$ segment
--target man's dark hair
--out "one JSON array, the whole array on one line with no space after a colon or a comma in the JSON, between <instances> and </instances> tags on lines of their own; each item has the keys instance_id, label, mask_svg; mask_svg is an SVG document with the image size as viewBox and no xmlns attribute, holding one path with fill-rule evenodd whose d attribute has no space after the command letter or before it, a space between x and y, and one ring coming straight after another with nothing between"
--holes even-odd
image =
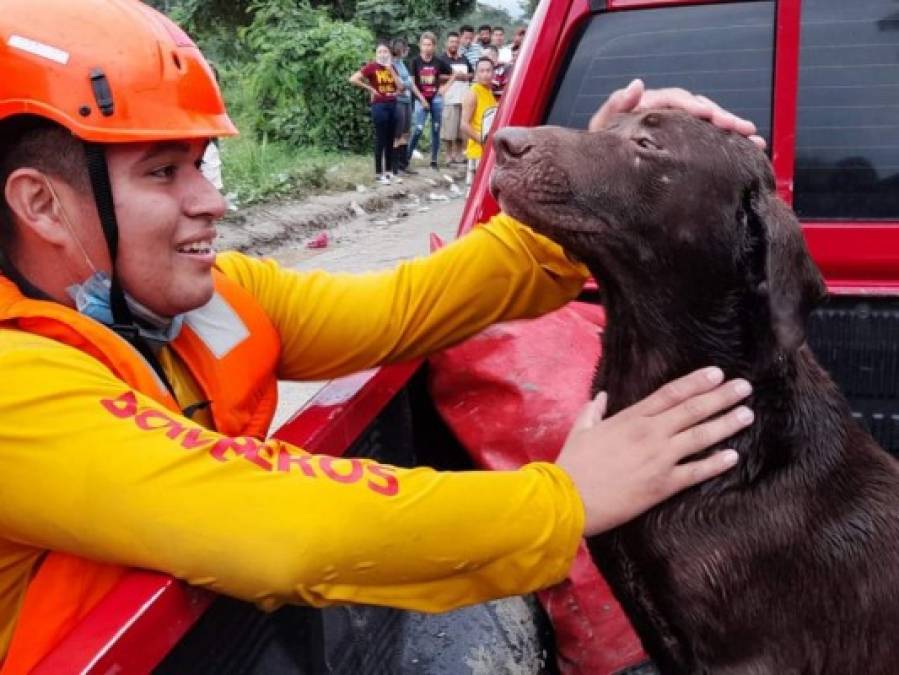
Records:
<instances>
[{"instance_id":1,"label":"man's dark hair","mask_svg":"<svg viewBox=\"0 0 899 675\"><path fill-rule=\"evenodd\" d=\"M456 37L456 38L460 37L459 33L454 31L450 31L447 35L446 38L448 39L452 37Z\"/></svg>"},{"instance_id":2,"label":"man's dark hair","mask_svg":"<svg viewBox=\"0 0 899 675\"><path fill-rule=\"evenodd\" d=\"M35 116L21 115L0 123L0 247L6 248L13 239L13 220L11 211L5 200L5 188L10 175L20 168L31 167L66 182L77 190L91 191L83 143L68 130L54 122Z\"/></svg>"},{"instance_id":3,"label":"man's dark hair","mask_svg":"<svg viewBox=\"0 0 899 675\"><path fill-rule=\"evenodd\" d=\"M483 56L479 58L478 59L475 65L475 70L482 62L489 63L491 67L492 68L496 67L492 59L488 57L484 56Z\"/></svg>"},{"instance_id":4,"label":"man's dark hair","mask_svg":"<svg viewBox=\"0 0 899 675\"><path fill-rule=\"evenodd\" d=\"M486 30L491 32L491 26L487 24L482 24L484 25L479 26L478 31L479 33Z\"/></svg>"},{"instance_id":5,"label":"man's dark hair","mask_svg":"<svg viewBox=\"0 0 899 675\"><path fill-rule=\"evenodd\" d=\"M471 25L465 24L467 25L462 25L459 30L460 33L470 32L474 33L475 31L473 26Z\"/></svg>"},{"instance_id":6,"label":"man's dark hair","mask_svg":"<svg viewBox=\"0 0 899 675\"><path fill-rule=\"evenodd\" d=\"M504 34L505 34L505 30L503 26L497 26L493 27L492 32L500 32Z\"/></svg>"},{"instance_id":7,"label":"man's dark hair","mask_svg":"<svg viewBox=\"0 0 899 675\"><path fill-rule=\"evenodd\" d=\"M390 44L390 48L391 52L394 56L401 56L404 49L408 47L408 43L406 39L401 37L397 37L392 40Z\"/></svg>"}]
</instances>

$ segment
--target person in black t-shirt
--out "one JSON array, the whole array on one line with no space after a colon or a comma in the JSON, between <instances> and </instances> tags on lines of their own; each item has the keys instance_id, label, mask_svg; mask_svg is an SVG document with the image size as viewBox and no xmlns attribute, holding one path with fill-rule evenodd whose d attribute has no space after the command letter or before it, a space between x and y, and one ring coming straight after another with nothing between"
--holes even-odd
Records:
<instances>
[{"instance_id":1,"label":"person in black t-shirt","mask_svg":"<svg viewBox=\"0 0 899 675\"><path fill-rule=\"evenodd\" d=\"M431 168L437 168L437 159L439 151L443 100L442 96L445 85L451 78L452 70L449 65L435 56L436 36L431 32L424 32L419 40L420 55L412 61L411 70L413 81L418 92L418 99L414 105L412 129L412 136L409 144L408 155L410 159L423 132L426 118L429 114L431 126Z\"/></svg>"}]
</instances>

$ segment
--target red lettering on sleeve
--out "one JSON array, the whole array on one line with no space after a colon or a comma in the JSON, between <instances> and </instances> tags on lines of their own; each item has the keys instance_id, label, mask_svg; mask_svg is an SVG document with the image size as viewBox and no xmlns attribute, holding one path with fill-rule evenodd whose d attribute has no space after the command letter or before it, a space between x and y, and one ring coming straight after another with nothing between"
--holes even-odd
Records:
<instances>
[{"instance_id":1,"label":"red lettering on sleeve","mask_svg":"<svg viewBox=\"0 0 899 675\"><path fill-rule=\"evenodd\" d=\"M214 436L206 430L201 428L190 428L185 434L181 441L181 444L184 449L191 450L208 444L214 440Z\"/></svg>"},{"instance_id":2,"label":"red lettering on sleeve","mask_svg":"<svg viewBox=\"0 0 899 675\"><path fill-rule=\"evenodd\" d=\"M393 496L399 493L399 482L394 467L365 462L354 458L337 458L326 456L315 456L304 453L293 453L279 447L276 456L274 446L267 445L251 437L220 437L215 433L201 427L187 426L165 412L147 407L138 413L137 397L133 391L127 391L113 399L99 399L103 408L119 419L133 418L136 428L145 431L156 431L165 429L165 436L179 443L186 451L210 446L209 453L216 461L225 462L232 458L229 453L239 456L270 473L274 468L283 473L290 473L295 466L304 475L311 478L319 477L315 465L329 479L340 484L355 484L368 474L366 486L373 491L384 496Z\"/></svg>"},{"instance_id":3,"label":"red lettering on sleeve","mask_svg":"<svg viewBox=\"0 0 899 675\"><path fill-rule=\"evenodd\" d=\"M313 458L309 455L290 453L285 448L280 448L277 460L277 471L289 473L293 465L299 467L303 474L311 478L315 478L316 474L310 460Z\"/></svg>"},{"instance_id":4,"label":"red lettering on sleeve","mask_svg":"<svg viewBox=\"0 0 899 675\"><path fill-rule=\"evenodd\" d=\"M361 478L363 474L363 470L361 462L357 459L336 458L325 456L319 457L319 466L327 477L337 482L349 484L358 482ZM351 467L349 473L342 473L338 472L337 467L345 467L347 466Z\"/></svg>"},{"instance_id":5,"label":"red lettering on sleeve","mask_svg":"<svg viewBox=\"0 0 899 675\"><path fill-rule=\"evenodd\" d=\"M174 424L173 420L171 420L169 416L162 412L154 409L147 409L136 415L134 420L137 427L143 430L151 430L162 429ZM153 419L157 420L162 423L155 424L151 424Z\"/></svg>"},{"instance_id":6,"label":"red lettering on sleeve","mask_svg":"<svg viewBox=\"0 0 899 675\"><path fill-rule=\"evenodd\" d=\"M185 427L180 423L172 419L170 426L166 433L167 437L173 440L177 439L178 436L185 431Z\"/></svg>"},{"instance_id":7,"label":"red lettering on sleeve","mask_svg":"<svg viewBox=\"0 0 899 675\"><path fill-rule=\"evenodd\" d=\"M223 438L216 442L210 451L210 455L219 461L227 461L226 452L231 451L241 456L245 459L255 464L266 471L271 471L273 467L270 461L261 456L260 451L266 446L251 437L237 437L235 438Z\"/></svg>"},{"instance_id":8,"label":"red lettering on sleeve","mask_svg":"<svg viewBox=\"0 0 899 675\"><path fill-rule=\"evenodd\" d=\"M383 483L374 481L370 479L367 482L367 486L372 490L380 494L387 496L395 496L399 491L399 485L397 477L391 474L397 470L391 466L376 464L367 464L365 468L369 474L371 474L380 479L383 479Z\"/></svg>"},{"instance_id":9,"label":"red lettering on sleeve","mask_svg":"<svg viewBox=\"0 0 899 675\"><path fill-rule=\"evenodd\" d=\"M127 391L115 399L101 399L100 403L105 409L116 417L123 419L134 416L137 411L137 402L135 393L132 391Z\"/></svg>"}]
</instances>

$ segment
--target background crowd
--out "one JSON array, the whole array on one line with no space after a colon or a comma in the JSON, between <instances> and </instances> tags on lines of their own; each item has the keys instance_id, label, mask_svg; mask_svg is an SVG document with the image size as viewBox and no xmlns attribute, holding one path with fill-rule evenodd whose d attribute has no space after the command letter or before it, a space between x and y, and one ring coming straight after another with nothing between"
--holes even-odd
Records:
<instances>
[{"instance_id":1,"label":"background crowd","mask_svg":"<svg viewBox=\"0 0 899 675\"><path fill-rule=\"evenodd\" d=\"M401 180L401 175L418 173L411 163L427 126L430 132L430 169L437 169L440 164L440 147L444 147L446 165L467 164L467 183L471 183L496 109L503 95L525 35L525 27L515 29L511 42L507 43L505 27L485 25L478 26L464 25L446 35L442 49L438 54L438 39L434 32L426 31L420 35L417 56L409 60L409 46L404 38L378 42L373 59L351 75L348 81L368 92L374 134L375 180L382 185Z\"/></svg>"}]
</instances>

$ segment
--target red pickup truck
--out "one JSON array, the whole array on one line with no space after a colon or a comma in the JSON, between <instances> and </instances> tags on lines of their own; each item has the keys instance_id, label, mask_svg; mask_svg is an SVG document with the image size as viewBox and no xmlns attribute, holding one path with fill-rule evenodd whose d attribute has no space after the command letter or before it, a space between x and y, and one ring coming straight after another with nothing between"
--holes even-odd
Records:
<instances>
[{"instance_id":1,"label":"red pickup truck","mask_svg":"<svg viewBox=\"0 0 899 675\"><path fill-rule=\"evenodd\" d=\"M675 85L705 95L737 114L754 121L767 141L780 196L792 205L802 224L811 253L825 277L831 297L812 315L808 337L817 355L847 395L856 414L885 448L899 454L899 115L899 7L890 0L764 0L733 2L690 0L554 0L540 3L495 126L549 124L584 129L592 113L611 92L640 76L651 89ZM487 151L460 224L462 233L499 210L486 187L494 156Z\"/></svg>"},{"instance_id":2,"label":"red pickup truck","mask_svg":"<svg viewBox=\"0 0 899 675\"><path fill-rule=\"evenodd\" d=\"M705 95L756 124L768 142L780 194L799 214L813 256L827 279L830 297L812 316L808 339L848 397L855 413L886 449L899 454L899 7L894 0L542 0L533 20L493 126L552 124L581 128L608 94L640 76L649 87L680 86ZM215 672L254 672L256 654L287 635L292 654L266 672L467 673L467 665L445 659L397 670L391 628L400 613L380 608L352 615L305 610L271 618L242 603L212 596L162 575L134 571L39 666L38 673ZM334 382L275 434L315 452L368 456L396 464L424 463L444 468L469 468L471 461L436 411L427 390L427 364L408 363ZM494 157L487 149L460 223L460 234L498 210L486 187ZM637 672L639 661L610 655L608 672ZM615 650L614 639L598 635L597 648ZM354 656L341 656L348 642L356 642ZM547 650L552 654L552 636L542 636ZM556 666L550 657L544 669L552 673Z\"/></svg>"}]
</instances>

